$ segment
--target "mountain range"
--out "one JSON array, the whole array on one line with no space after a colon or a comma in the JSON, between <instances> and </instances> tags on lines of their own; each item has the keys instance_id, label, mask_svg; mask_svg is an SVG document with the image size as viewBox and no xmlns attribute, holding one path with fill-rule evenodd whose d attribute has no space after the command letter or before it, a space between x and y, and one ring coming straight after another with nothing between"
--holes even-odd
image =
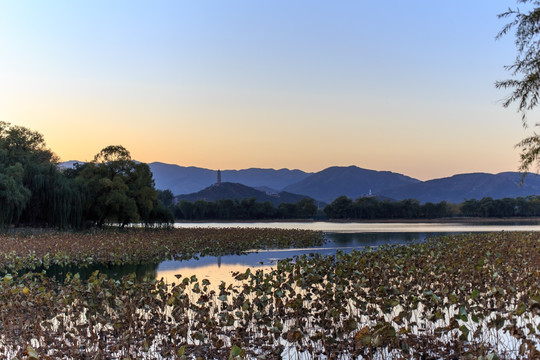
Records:
<instances>
[{"instance_id":1,"label":"mountain range","mask_svg":"<svg viewBox=\"0 0 540 360\"><path fill-rule=\"evenodd\" d=\"M522 175L517 172L503 172L498 174L480 173L460 174L443 178L423 181L401 174L388 171L378 171L365 169L355 166L334 166L315 173L309 173L298 170L253 169L221 171L223 181L239 183L258 189L265 193L277 194L282 191L287 193L310 197L318 201L329 203L339 196L344 195L353 199L363 196L375 195L380 198L387 198L395 200L416 199L423 203L430 202L437 203L443 201L459 203L469 199L516 197L540 194L540 176L532 173L526 176L522 185L520 185ZM217 182L217 172L212 170L157 163L150 163L158 189L170 188L175 195L194 193Z\"/></svg>"},{"instance_id":2,"label":"mountain range","mask_svg":"<svg viewBox=\"0 0 540 360\"><path fill-rule=\"evenodd\" d=\"M315 173L296 183L285 187L284 191L306 195L318 200L329 202L342 195L345 195L354 199L371 194L381 195L385 196L385 190L408 185L420 184L420 180L415 179L404 175L386 171L377 171L364 169L354 166L346 167L331 167Z\"/></svg>"},{"instance_id":3,"label":"mountain range","mask_svg":"<svg viewBox=\"0 0 540 360\"><path fill-rule=\"evenodd\" d=\"M529 174L525 177L522 185L520 185L522 174L514 172L503 172L498 174L480 173L473 173L454 175L454 176L406 185L397 187L383 191L384 195L395 200L409 199L418 199L421 203L430 202L436 203L443 201L454 203L459 203L469 199L480 199L486 197L497 199L508 197L513 198L540 194L540 176L533 174Z\"/></svg>"},{"instance_id":4,"label":"mountain range","mask_svg":"<svg viewBox=\"0 0 540 360\"><path fill-rule=\"evenodd\" d=\"M154 176L157 189L169 189L174 195L187 194L197 192L215 183L217 178L217 171L196 167L186 167L158 162L148 163ZM241 170L222 170L221 173L223 181L228 182L239 183L253 188L264 187L270 192L278 192L285 187L298 182L309 176L310 174L299 170L279 169L281 170L254 168Z\"/></svg>"},{"instance_id":5,"label":"mountain range","mask_svg":"<svg viewBox=\"0 0 540 360\"><path fill-rule=\"evenodd\" d=\"M339 196L344 195L353 199L363 196L375 195L379 197L397 200L408 199L418 199L421 203L446 201L453 203L459 203L469 199L479 199L486 197L497 198L540 195L540 176L532 174L526 176L522 185L520 183L522 175L517 172L504 172L496 174L482 173L460 174L443 178L423 181L401 174L388 171L378 171L365 169L354 166L334 166L315 173L311 173L298 170L281 169L277 170L255 168L239 170L221 170L222 183L237 183L253 189L248 190L240 187L235 188L236 193L230 193L231 198L255 197L260 201L270 201L275 204L283 202L286 197L288 202L295 202L306 196L322 202L329 203ZM192 199L205 198L209 201L216 196L220 198L231 189L221 186L222 195L210 194L217 189L207 189L217 182L217 171L198 167L186 167L158 162L148 163L153 173L157 189L170 189L175 196L186 195L177 198ZM64 167L71 166L72 162L59 164ZM207 193L199 193L206 188Z\"/></svg>"}]
</instances>

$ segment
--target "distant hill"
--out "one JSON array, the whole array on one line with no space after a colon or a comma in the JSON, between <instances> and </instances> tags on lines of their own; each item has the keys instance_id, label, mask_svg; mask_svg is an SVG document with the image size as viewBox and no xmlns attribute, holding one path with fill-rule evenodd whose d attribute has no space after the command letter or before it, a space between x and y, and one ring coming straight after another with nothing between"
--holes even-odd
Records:
<instances>
[{"instance_id":1,"label":"distant hill","mask_svg":"<svg viewBox=\"0 0 540 360\"><path fill-rule=\"evenodd\" d=\"M274 203L279 203L281 198L287 198L287 202L296 202L304 196L329 203L342 194L353 199L372 193L379 199L416 199L423 203L445 201L455 203L460 203L468 199L480 199L487 196L496 199L507 197L515 198L519 196L540 195L540 176L531 173L526 177L523 186L520 186L521 174L516 172L505 172L497 174L481 173L460 174L444 178L422 181L394 172L363 169L355 166L337 167L328 168L316 173L309 173L298 170L279 169L281 170L255 168L240 170L222 170L222 182L242 184L251 190L245 194L238 188L239 194L232 193L228 195L230 199L255 196L260 202L267 198ZM149 163L158 189L170 189L174 195L188 194L192 195L207 189L217 181L217 171L195 167L187 167L157 162ZM73 167L74 160L58 164L62 168ZM289 199L286 193L299 194L300 198L294 197ZM257 190L261 193L250 193Z\"/></svg>"},{"instance_id":2,"label":"distant hill","mask_svg":"<svg viewBox=\"0 0 540 360\"><path fill-rule=\"evenodd\" d=\"M371 192L376 193L382 190L399 186L419 183L419 180L400 174L387 171L377 171L364 169L354 166L347 167L331 167L309 176L297 183L285 187L283 191L306 195L323 201L330 202L342 195L355 199Z\"/></svg>"},{"instance_id":3,"label":"distant hill","mask_svg":"<svg viewBox=\"0 0 540 360\"><path fill-rule=\"evenodd\" d=\"M151 171L152 171L157 189L165 190L167 189L171 190L174 195L187 194L195 192L205 188L216 182L216 172L208 169L193 167L185 167L157 162L154 162L149 164Z\"/></svg>"},{"instance_id":4,"label":"distant hill","mask_svg":"<svg viewBox=\"0 0 540 360\"><path fill-rule=\"evenodd\" d=\"M272 194L276 194L280 192L279 190L273 189L269 187L265 186L259 186L254 188L260 191L262 191L270 195Z\"/></svg>"},{"instance_id":5,"label":"distant hill","mask_svg":"<svg viewBox=\"0 0 540 360\"><path fill-rule=\"evenodd\" d=\"M158 162L153 162L148 164L153 174L157 189L163 190L170 189L174 195L185 194L190 194L196 192L216 183L217 179L217 171L198 167L186 167L177 165ZM286 186L299 181L309 176L312 173L307 173L300 170L251 168L240 170L221 170L222 181L227 182L240 183L250 187L259 187L266 192L277 192ZM81 161L71 160L59 164L59 168L72 168L74 164Z\"/></svg>"},{"instance_id":6,"label":"distant hill","mask_svg":"<svg viewBox=\"0 0 540 360\"><path fill-rule=\"evenodd\" d=\"M158 162L148 163L154 175L156 188L164 190L169 188L175 195L184 194L189 194L203 189L215 183L217 179L217 171L195 167L186 167ZM302 180L311 174L299 170L279 169L280 170L268 169L252 168L241 170L221 170L222 180L224 182L240 183L250 187L266 187L274 189L282 189L288 185Z\"/></svg>"},{"instance_id":7,"label":"distant hill","mask_svg":"<svg viewBox=\"0 0 540 360\"><path fill-rule=\"evenodd\" d=\"M398 200L407 199L418 199L421 203L430 202L437 203L443 201L454 203L459 203L469 199L481 199L485 197L490 197L494 199L498 199L508 197L514 198L519 196L524 197L530 195L536 195L540 194L540 176L533 174L527 175L522 186L520 186L521 174L516 172L505 172L497 174L479 173L460 174L449 177L431 180L383 190L377 194Z\"/></svg>"},{"instance_id":8,"label":"distant hill","mask_svg":"<svg viewBox=\"0 0 540 360\"><path fill-rule=\"evenodd\" d=\"M286 192L280 192L274 195L269 195L265 192L237 183L225 182L218 185L215 184L195 193L175 196L176 201L186 200L192 202L203 199L202 200L214 202L223 199L237 199L240 201L245 198L250 198L254 197L259 202L264 202L269 201L276 206L282 203L296 203L307 196L293 194Z\"/></svg>"}]
</instances>

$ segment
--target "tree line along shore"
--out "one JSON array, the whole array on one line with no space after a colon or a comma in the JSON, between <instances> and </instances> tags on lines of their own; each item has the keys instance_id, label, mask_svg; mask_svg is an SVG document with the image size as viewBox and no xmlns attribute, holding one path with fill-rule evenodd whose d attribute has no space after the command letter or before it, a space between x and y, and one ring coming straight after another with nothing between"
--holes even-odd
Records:
<instances>
[{"instance_id":1,"label":"tree line along shore","mask_svg":"<svg viewBox=\"0 0 540 360\"><path fill-rule=\"evenodd\" d=\"M76 165L72 168L62 169L58 167L58 157L46 146L44 138L41 134L21 126L0 122L0 228L27 226L66 229L81 229L113 224L123 227L129 224L142 224L146 227L168 226L175 221L230 220L269 220L306 219L353 220L411 219L429 219L463 217L501 218L514 217L540 217L540 197L467 200L458 205L446 202L424 204L412 199L399 201L381 200L374 197L363 197L355 200L342 196L322 208L316 205L313 199L305 198L295 203L283 203L276 206L268 202L258 202L255 198L218 200L213 202L203 200L175 202L173 194L168 190L156 190L151 170L147 164L133 161L128 150L119 145L111 145L98 152L92 161Z\"/></svg>"},{"instance_id":2,"label":"tree line along shore","mask_svg":"<svg viewBox=\"0 0 540 360\"><path fill-rule=\"evenodd\" d=\"M322 208L318 207L313 199L306 198L296 203L285 203L275 206L269 202L258 202L253 198L244 199L240 201L227 199L214 201L199 200L192 202L184 200L174 204L171 200L163 199L166 205L174 215L175 219L181 221L230 220L335 220L339 221L358 220L382 221L387 220L422 220L445 219L444 221L486 218L531 218L540 216L540 196L535 196L499 199L485 198L478 200L473 199L465 201L460 204L454 204L443 201L438 203L429 203L422 204L416 200L410 199L399 201L379 200L374 197L363 197L355 200L342 196ZM160 192L160 196L165 193Z\"/></svg>"}]
</instances>

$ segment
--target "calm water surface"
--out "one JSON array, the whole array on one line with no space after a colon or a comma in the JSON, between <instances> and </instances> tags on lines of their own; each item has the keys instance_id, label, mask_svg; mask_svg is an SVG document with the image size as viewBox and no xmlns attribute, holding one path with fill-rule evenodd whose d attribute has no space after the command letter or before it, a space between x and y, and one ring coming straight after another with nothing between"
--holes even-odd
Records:
<instances>
[{"instance_id":1,"label":"calm water surface","mask_svg":"<svg viewBox=\"0 0 540 360\"><path fill-rule=\"evenodd\" d=\"M212 223L176 223L174 227L181 228L203 227L208 228L272 228L313 230L334 233L389 233L402 232L425 233L433 233L450 232L454 233L473 232L508 231L540 231L540 224L536 221L523 221L507 222L494 220L474 223L385 223L345 222L341 223L337 222L244 222L222 223L218 222Z\"/></svg>"},{"instance_id":2,"label":"calm water surface","mask_svg":"<svg viewBox=\"0 0 540 360\"><path fill-rule=\"evenodd\" d=\"M251 251L246 255L231 255L218 257L210 256L184 261L165 261L160 263L148 264L113 266L98 265L87 267L70 266L66 267L53 266L46 271L50 274L62 278L68 272L74 273L78 272L82 278L88 278L94 270L98 270L115 279L134 272L139 280L145 277L164 278L169 283L178 282L177 275L187 276L196 275L199 280L206 279L217 285L222 281L229 283L232 281L231 272L244 272L247 268L258 269L271 269L278 260L311 253L318 253L322 255L333 255L338 251L349 252L356 249L372 248L387 244L410 244L424 241L427 237L472 232L527 231L540 231L540 224L531 221L511 223L494 221L487 223L464 224L456 223L344 223L322 222L266 222L256 223L252 222L242 223L176 223L175 227L182 228L211 227L216 228L278 228L315 230L324 232L327 241L322 247L306 248L276 249L260 251Z\"/></svg>"},{"instance_id":3,"label":"calm water surface","mask_svg":"<svg viewBox=\"0 0 540 360\"><path fill-rule=\"evenodd\" d=\"M213 283L219 283L220 281L231 282L231 271L245 271L248 267L259 269L268 269L275 265L278 260L311 253L318 253L324 255L332 255L338 251L349 252L355 249L362 249L368 247L376 247L386 244L408 244L424 241L427 237L460 233L500 231L540 231L540 225L536 222L524 222L508 223L494 221L485 223L466 224L458 223L344 223L322 222L266 222L256 223L252 222L240 223L178 223L174 226L179 228L190 227L235 228L243 227L256 228L273 228L300 229L324 231L328 242L319 248L306 248L280 249L251 252L246 255L233 255L217 257L209 256L197 260L181 261L166 261L159 264L156 270L157 279L164 277L168 282L178 281L175 275L189 276L196 275L199 280L206 278Z\"/></svg>"}]
</instances>

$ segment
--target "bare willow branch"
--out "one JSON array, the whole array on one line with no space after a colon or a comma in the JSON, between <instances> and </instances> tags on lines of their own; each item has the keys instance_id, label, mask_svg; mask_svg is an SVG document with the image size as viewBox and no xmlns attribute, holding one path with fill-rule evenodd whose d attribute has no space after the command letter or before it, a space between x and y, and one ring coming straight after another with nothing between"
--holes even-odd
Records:
<instances>
[{"instance_id":1,"label":"bare willow branch","mask_svg":"<svg viewBox=\"0 0 540 360\"><path fill-rule=\"evenodd\" d=\"M528 5L527 9L510 9L497 16L503 19L512 19L496 35L497 40L513 31L515 36L515 43L517 54L513 64L505 66L506 70L510 72L512 78L496 82L495 87L501 89L512 89L511 93L502 103L503 107L508 107L513 104L517 104L517 110L521 115L522 127L528 128L527 114L538 106L540 99L540 0L518 0L517 3ZM521 162L520 169L524 177L531 166L538 162L540 154L540 140L537 133L523 140L515 146L521 149Z\"/></svg>"}]
</instances>

